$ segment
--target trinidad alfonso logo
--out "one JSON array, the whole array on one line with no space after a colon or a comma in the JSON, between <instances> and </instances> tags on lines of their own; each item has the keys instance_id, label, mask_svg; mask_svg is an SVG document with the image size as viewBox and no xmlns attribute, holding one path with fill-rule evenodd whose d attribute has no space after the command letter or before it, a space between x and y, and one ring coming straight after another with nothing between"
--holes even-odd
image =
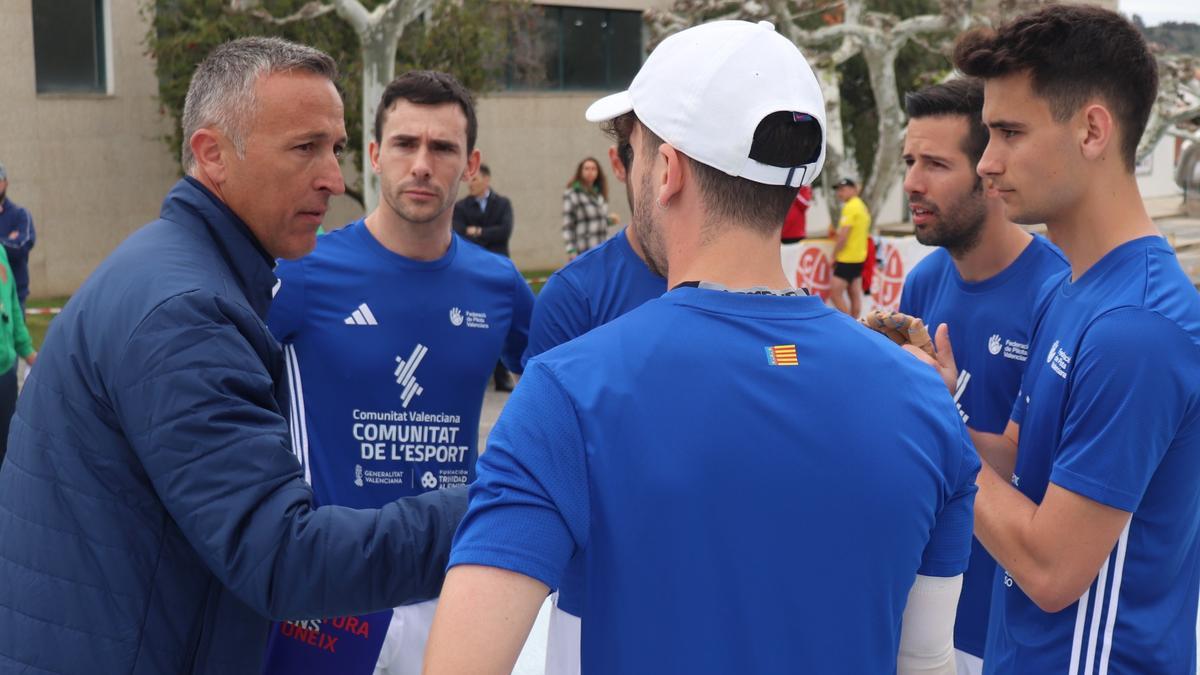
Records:
<instances>
[{"instance_id":1,"label":"trinidad alfonso logo","mask_svg":"<svg viewBox=\"0 0 1200 675\"><path fill-rule=\"evenodd\" d=\"M419 343L414 348L407 361L398 356L396 358L397 366L394 372L397 383L403 387L401 396L403 407L407 409L413 397L423 393L423 387L417 382L414 373L428 351L427 347Z\"/></svg>"},{"instance_id":2,"label":"trinidad alfonso logo","mask_svg":"<svg viewBox=\"0 0 1200 675\"><path fill-rule=\"evenodd\" d=\"M1058 340L1055 340L1050 349L1048 354L1046 358L1046 362L1049 363L1053 360L1058 350L1060 343Z\"/></svg>"},{"instance_id":3,"label":"trinidad alfonso logo","mask_svg":"<svg viewBox=\"0 0 1200 675\"><path fill-rule=\"evenodd\" d=\"M465 320L462 311L457 307L452 307L449 312L449 319L452 325L456 326L461 326Z\"/></svg>"}]
</instances>

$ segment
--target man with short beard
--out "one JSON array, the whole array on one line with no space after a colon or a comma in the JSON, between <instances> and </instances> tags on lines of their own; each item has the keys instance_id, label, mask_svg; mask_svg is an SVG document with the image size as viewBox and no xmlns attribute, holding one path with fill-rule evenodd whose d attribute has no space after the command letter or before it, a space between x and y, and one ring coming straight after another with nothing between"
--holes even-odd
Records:
<instances>
[{"instance_id":1,"label":"man with short beard","mask_svg":"<svg viewBox=\"0 0 1200 675\"><path fill-rule=\"evenodd\" d=\"M947 323L960 370L955 397L962 417L971 429L998 434L1005 429L1026 363L1030 329L1036 297L1043 281L1068 267L1060 251L1041 236L1032 236L1006 218L1003 201L987 197L975 168L988 142L988 131L982 124L983 86L977 79L957 79L907 94L905 101L909 120L903 158L907 167L904 184L919 242L941 248L922 260L907 276L899 311L923 319L928 326ZM975 539L958 606L954 637L960 674L981 672L995 562ZM1012 473L1011 460L988 455L985 459L1005 475Z\"/></svg>"},{"instance_id":2,"label":"man with short beard","mask_svg":"<svg viewBox=\"0 0 1200 675\"><path fill-rule=\"evenodd\" d=\"M508 673L548 590L561 586L571 559L582 560L581 673L953 673L952 618L969 552L973 477L979 466L954 407L934 375L880 337L790 283L779 262L780 228L798 188L816 178L824 159L824 103L817 78L796 47L765 22L716 21L674 34L658 45L626 91L596 101L585 116L596 123L631 115L633 226L649 267L667 276L668 293L533 359L487 441L468 514L460 528L426 656L427 674ZM879 371L889 373L889 387L854 386ZM875 425L856 424L859 408L871 409ZM885 453L880 446L879 428L889 429ZM852 387L857 406L845 407Z\"/></svg>"},{"instance_id":3,"label":"man with short beard","mask_svg":"<svg viewBox=\"0 0 1200 675\"><path fill-rule=\"evenodd\" d=\"M985 458L996 452L1016 456L1011 474L984 464L976 483L975 534L997 562L985 657L988 673L1015 675L1058 672L1171 674L1196 671L1196 619L1200 583L1200 341L1200 296L1145 208L1135 174L1137 149L1158 92L1157 64L1142 35L1129 20L1112 11L1081 5L1050 5L994 29L978 29L959 37L954 60L959 71L984 80L983 118L991 136L976 169L1015 223L1044 223L1071 266L1047 282L1039 296L1021 388L1003 436L974 432L972 440ZM951 392L958 378L950 341L939 329L936 366Z\"/></svg>"},{"instance_id":4,"label":"man with short beard","mask_svg":"<svg viewBox=\"0 0 1200 675\"><path fill-rule=\"evenodd\" d=\"M385 88L378 110L369 151L372 166L380 180L380 203L367 217L320 238L312 255L277 266L280 283L267 323L284 348L292 390L293 445L319 502L361 509L474 481L480 413L486 387L498 359L519 374L534 295L513 263L459 237L452 229L453 208L460 184L468 181L480 167L476 117L471 94L448 73L415 70L399 77ZM435 602L431 601L363 617L370 629L344 629L337 660L319 671L320 650L290 638L286 624L276 628L268 673L376 673L395 675L418 673ZM326 632L339 629L326 621Z\"/></svg>"}]
</instances>

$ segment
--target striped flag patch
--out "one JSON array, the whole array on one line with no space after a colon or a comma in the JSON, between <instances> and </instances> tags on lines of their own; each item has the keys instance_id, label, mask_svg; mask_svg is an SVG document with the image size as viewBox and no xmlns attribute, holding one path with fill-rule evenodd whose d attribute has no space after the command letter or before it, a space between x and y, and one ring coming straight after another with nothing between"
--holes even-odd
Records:
<instances>
[{"instance_id":1,"label":"striped flag patch","mask_svg":"<svg viewBox=\"0 0 1200 675\"><path fill-rule=\"evenodd\" d=\"M795 344L783 345L770 346L765 348L767 359L769 364L775 366L798 366L798 362L797 349Z\"/></svg>"}]
</instances>

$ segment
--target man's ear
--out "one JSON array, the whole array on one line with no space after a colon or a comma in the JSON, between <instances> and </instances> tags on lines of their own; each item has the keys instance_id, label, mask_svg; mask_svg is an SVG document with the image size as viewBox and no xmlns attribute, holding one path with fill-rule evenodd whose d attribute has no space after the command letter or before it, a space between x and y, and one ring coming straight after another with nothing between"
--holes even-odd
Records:
<instances>
[{"instance_id":1,"label":"man's ear","mask_svg":"<svg viewBox=\"0 0 1200 675\"><path fill-rule=\"evenodd\" d=\"M468 161L467 166L460 179L461 182L468 182L478 172L481 162L481 151L477 148L472 150L468 157Z\"/></svg>"},{"instance_id":2,"label":"man's ear","mask_svg":"<svg viewBox=\"0 0 1200 675\"><path fill-rule=\"evenodd\" d=\"M228 172L227 159L222 147L223 136L219 131L209 128L201 128L194 132L189 140L189 146L195 160L196 169L214 186L221 186L228 179Z\"/></svg>"},{"instance_id":3,"label":"man's ear","mask_svg":"<svg viewBox=\"0 0 1200 675\"><path fill-rule=\"evenodd\" d=\"M610 160L610 164L615 177L619 182L626 183L626 168L620 160L617 148L614 144L608 148L608 155Z\"/></svg>"},{"instance_id":4,"label":"man's ear","mask_svg":"<svg viewBox=\"0 0 1200 675\"><path fill-rule=\"evenodd\" d=\"M378 175L381 171L379 163L380 145L376 140L370 140L368 147L368 153L371 166L374 173Z\"/></svg>"},{"instance_id":5,"label":"man's ear","mask_svg":"<svg viewBox=\"0 0 1200 675\"><path fill-rule=\"evenodd\" d=\"M658 189L657 202L660 207L668 207L670 203L682 190L684 183L684 177L683 156L671 144L663 142L659 147L658 151L664 161L664 169Z\"/></svg>"},{"instance_id":6,"label":"man's ear","mask_svg":"<svg viewBox=\"0 0 1200 675\"><path fill-rule=\"evenodd\" d=\"M1106 154L1118 153L1116 128L1112 114L1105 105L1094 103L1086 106L1081 113L1079 125L1080 149L1084 158L1093 161L1104 158Z\"/></svg>"}]
</instances>

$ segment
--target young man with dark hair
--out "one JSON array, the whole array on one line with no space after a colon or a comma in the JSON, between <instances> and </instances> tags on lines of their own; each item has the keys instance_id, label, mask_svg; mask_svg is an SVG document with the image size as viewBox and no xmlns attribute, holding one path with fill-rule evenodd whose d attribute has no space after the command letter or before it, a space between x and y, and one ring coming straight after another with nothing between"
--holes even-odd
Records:
<instances>
[{"instance_id":1,"label":"young man with dark hair","mask_svg":"<svg viewBox=\"0 0 1200 675\"><path fill-rule=\"evenodd\" d=\"M636 113L630 139L634 229L650 266L666 275L670 292L533 360L491 435L472 494L472 507L459 533L426 657L429 673L508 673L547 590L558 586L571 555L581 556L586 585L582 621L583 672L855 672L953 672L952 617L970 546L971 505L978 462L954 409L933 373L818 299L791 288L779 262L779 228L798 187L815 179L824 156L824 104L816 78L796 47L764 23L720 21L688 29L661 42L626 91L600 100L586 114L593 122ZM841 394L870 373L886 371L909 396L899 398L881 388L854 394L894 435L881 453L875 425L846 424ZM781 537L779 523L801 524Z\"/></svg>"},{"instance_id":2,"label":"young man with dark hair","mask_svg":"<svg viewBox=\"0 0 1200 675\"><path fill-rule=\"evenodd\" d=\"M479 167L479 152L474 147L474 109L470 94L449 74L416 70L400 76L386 88L377 118L377 137L369 146L371 163L381 180L381 204L367 217L320 238L314 252L301 260L281 263L275 271L281 281L268 318L271 330L284 347L292 390L292 424L295 449L319 503L361 508L474 480L480 411L487 382L498 359L520 373L533 298L530 289L511 261L462 240L451 228L452 209L460 182L468 181ZM275 630L271 672L375 672L388 675L417 673L436 600L359 618L353 624L324 622L322 631L340 636L341 653L335 658L295 637L295 629L283 623Z\"/></svg>"},{"instance_id":3,"label":"young man with dark hair","mask_svg":"<svg viewBox=\"0 0 1200 675\"><path fill-rule=\"evenodd\" d=\"M1200 325L1200 298L1145 210L1133 172L1135 150L1156 94L1156 63L1134 25L1111 11L1085 6L1050 6L1020 17L995 31L976 31L960 38L954 60L961 71L985 80L984 120L992 136L977 168L990 194L1004 200L1009 218L1018 223L1044 223L1070 263L1070 271L1047 282L1034 317L1029 361L1009 426L1003 435L973 434L983 457L1015 456L1011 475L985 465L978 478L976 535L1002 567L995 579L985 663L989 673L1099 672L1175 674L1195 670L1197 594L1200 589ZM950 389L957 374L945 328L938 331L939 365Z\"/></svg>"},{"instance_id":4,"label":"young man with dark hair","mask_svg":"<svg viewBox=\"0 0 1200 675\"><path fill-rule=\"evenodd\" d=\"M921 261L906 277L899 312L922 319L930 326L946 323L956 351L960 371L954 395L962 417L971 429L999 434L1006 426L1028 357L1030 327L1040 284L1068 267L1063 254L1041 236L1032 236L1006 218L1002 201L996 195L988 196L975 169L988 142L988 132L982 121L983 83L975 78L961 78L906 94L905 103L909 119L903 153L907 168L904 183L918 242L940 248ZM978 542L973 540L970 566L965 574L955 624L955 644L960 673L981 673L995 563ZM1011 458L984 458L1004 476L1012 472Z\"/></svg>"}]
</instances>

